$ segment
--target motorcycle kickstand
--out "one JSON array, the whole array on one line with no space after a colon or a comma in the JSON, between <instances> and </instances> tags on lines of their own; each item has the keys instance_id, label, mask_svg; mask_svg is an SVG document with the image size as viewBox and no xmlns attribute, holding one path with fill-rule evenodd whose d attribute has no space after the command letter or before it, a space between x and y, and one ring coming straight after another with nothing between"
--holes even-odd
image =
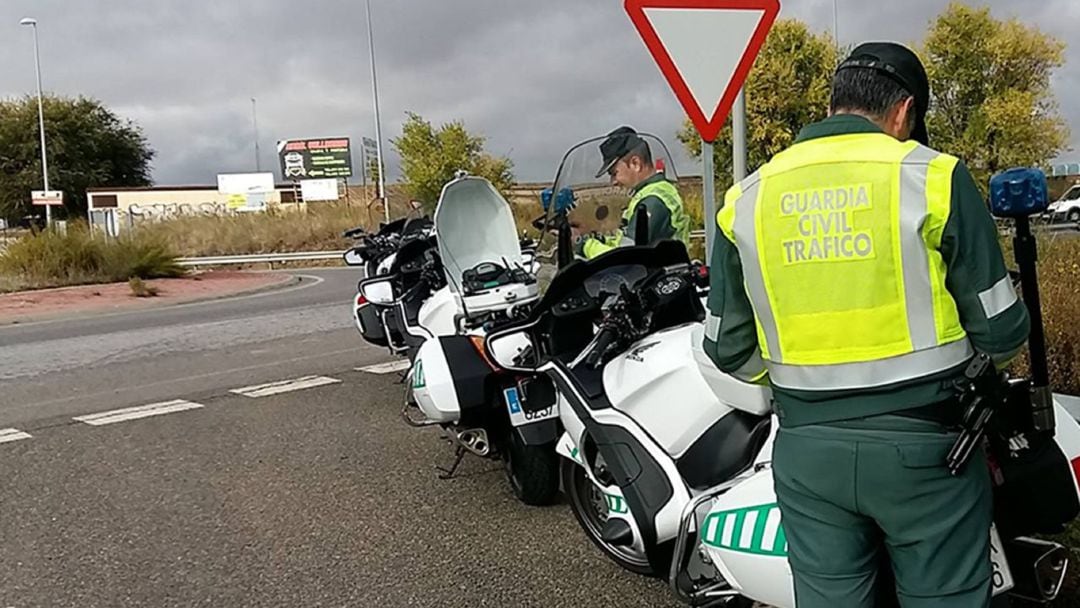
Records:
<instances>
[{"instance_id":1,"label":"motorcycle kickstand","mask_svg":"<svg viewBox=\"0 0 1080 608\"><path fill-rule=\"evenodd\" d=\"M447 480L452 478L457 469L460 465L466 453L466 449L460 446L456 449L454 462L452 464L449 469L444 468L440 466L436 466L436 469L441 472L437 477L442 480Z\"/></svg>"}]
</instances>

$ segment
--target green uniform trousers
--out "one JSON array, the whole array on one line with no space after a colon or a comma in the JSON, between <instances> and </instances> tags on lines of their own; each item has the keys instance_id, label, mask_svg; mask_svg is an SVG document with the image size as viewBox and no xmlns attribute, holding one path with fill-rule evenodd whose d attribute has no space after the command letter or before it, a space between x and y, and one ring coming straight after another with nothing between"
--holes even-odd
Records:
<instances>
[{"instance_id":1,"label":"green uniform trousers","mask_svg":"<svg viewBox=\"0 0 1080 608\"><path fill-rule=\"evenodd\" d=\"M787 540L798 608L853 608L877 606L875 593L891 593L891 577L880 571L882 563L891 563L899 605L904 608L943 607L981 608L989 605L991 595L990 528L992 517L991 481L984 456L979 451L959 478L950 476L943 462L957 435L935 422L890 415L860 420L780 429L774 446L773 461L775 487Z\"/></svg>"}]
</instances>

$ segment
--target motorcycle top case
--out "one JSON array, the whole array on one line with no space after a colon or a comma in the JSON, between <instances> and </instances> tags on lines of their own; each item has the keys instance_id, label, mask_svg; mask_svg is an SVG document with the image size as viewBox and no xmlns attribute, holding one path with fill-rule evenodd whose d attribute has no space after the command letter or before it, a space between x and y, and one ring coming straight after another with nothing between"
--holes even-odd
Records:
<instances>
[{"instance_id":1,"label":"motorcycle top case","mask_svg":"<svg viewBox=\"0 0 1080 608\"><path fill-rule=\"evenodd\" d=\"M485 381L491 370L476 351L467 336L456 335L436 337L428 340L418 350L411 376L413 398L423 413L431 420L447 424L466 423L486 404Z\"/></svg>"}]
</instances>

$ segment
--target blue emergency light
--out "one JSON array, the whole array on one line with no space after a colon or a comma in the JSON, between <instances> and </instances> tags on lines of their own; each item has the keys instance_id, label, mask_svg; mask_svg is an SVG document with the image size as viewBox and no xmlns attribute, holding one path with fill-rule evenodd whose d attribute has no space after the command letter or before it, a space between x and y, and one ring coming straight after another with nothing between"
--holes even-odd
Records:
<instances>
[{"instance_id":1,"label":"blue emergency light","mask_svg":"<svg viewBox=\"0 0 1080 608\"><path fill-rule=\"evenodd\" d=\"M1027 217L1045 211L1049 205L1047 179L1045 173L1038 168L1014 168L992 177L990 181L990 203L992 214L1005 218Z\"/></svg>"}]
</instances>

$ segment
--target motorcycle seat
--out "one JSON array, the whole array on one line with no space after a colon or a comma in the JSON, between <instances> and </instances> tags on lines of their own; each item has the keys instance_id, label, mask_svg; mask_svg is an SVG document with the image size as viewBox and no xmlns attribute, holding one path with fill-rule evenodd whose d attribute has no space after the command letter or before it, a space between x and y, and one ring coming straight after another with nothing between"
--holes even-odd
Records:
<instances>
[{"instance_id":1,"label":"motorcycle seat","mask_svg":"<svg viewBox=\"0 0 1080 608\"><path fill-rule=\"evenodd\" d=\"M680 474L693 489L704 490L724 482L748 468L754 461L770 432L770 418L738 410L732 410L703 433L676 462Z\"/></svg>"}]
</instances>

